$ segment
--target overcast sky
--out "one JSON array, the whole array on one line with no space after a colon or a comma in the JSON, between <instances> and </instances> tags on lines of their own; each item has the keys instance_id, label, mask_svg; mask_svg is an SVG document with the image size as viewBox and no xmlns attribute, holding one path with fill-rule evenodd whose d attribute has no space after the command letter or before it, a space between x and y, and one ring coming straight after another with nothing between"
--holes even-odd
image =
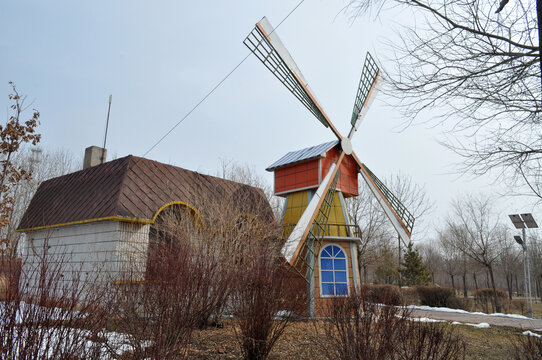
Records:
<instances>
[{"instance_id":1,"label":"overcast sky","mask_svg":"<svg viewBox=\"0 0 542 360\"><path fill-rule=\"evenodd\" d=\"M1 1L0 8L0 91L0 103L7 117L9 81L14 81L20 91L34 101L33 106L41 111L42 147L46 149L64 148L81 157L86 146L103 144L108 95L113 94L107 149L110 156L142 155L175 124L249 53L242 41L264 15L275 26L298 4L299 0L267 1L254 0L208 1L29 1ZM251 56L188 118L146 157L204 173L216 174L222 158L252 166L271 183L273 177L263 169L287 152L335 139L330 130L323 127L267 70L255 57ZM353 102L366 50L372 52L378 60L385 51L385 41L394 39L390 17L399 22L410 18L410 14L388 14L380 19L360 18L353 22L341 12L344 0L307 0L276 30L334 123L342 133L347 133ZM402 119L400 113L377 98L353 140L354 152L381 178L400 172L425 185L429 196L436 204L434 215L436 224L447 213L451 199L467 192L483 191L494 195L506 191L489 176L474 179L453 174L453 164L460 159L437 143L442 129L414 126L398 132ZM502 198L500 206L504 213L531 212L542 224L542 214L528 198Z\"/></svg>"}]
</instances>

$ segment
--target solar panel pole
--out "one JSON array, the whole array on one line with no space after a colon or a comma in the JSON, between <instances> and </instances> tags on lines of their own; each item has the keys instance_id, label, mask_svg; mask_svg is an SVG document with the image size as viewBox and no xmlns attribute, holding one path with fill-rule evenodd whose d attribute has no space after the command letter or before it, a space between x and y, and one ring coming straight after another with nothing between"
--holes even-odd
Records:
<instances>
[{"instance_id":1,"label":"solar panel pole","mask_svg":"<svg viewBox=\"0 0 542 360\"><path fill-rule=\"evenodd\" d=\"M531 282L530 267L530 261L528 251L528 246L526 234L526 228L539 228L533 217L531 213L529 213L518 215L519 214L509 215L512 222L517 229L522 229L522 239L518 239L518 237L515 237L516 242L522 246L524 255L524 265L525 287L525 292L527 308L527 316L533 318L532 292Z\"/></svg>"},{"instance_id":2,"label":"solar panel pole","mask_svg":"<svg viewBox=\"0 0 542 360\"><path fill-rule=\"evenodd\" d=\"M530 263L528 251L528 247L526 235L526 228L524 227L522 228L522 232L524 243L524 263L527 270L526 274L527 278L527 282L526 287L528 287L528 302L529 300L528 307L528 311L527 315L532 318L533 316L532 292L531 287L531 286Z\"/></svg>"}]
</instances>

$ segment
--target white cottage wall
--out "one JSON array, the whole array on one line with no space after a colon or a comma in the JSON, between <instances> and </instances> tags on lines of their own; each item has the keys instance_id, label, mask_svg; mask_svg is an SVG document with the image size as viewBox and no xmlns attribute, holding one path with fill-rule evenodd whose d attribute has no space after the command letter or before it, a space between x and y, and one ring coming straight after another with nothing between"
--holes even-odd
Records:
<instances>
[{"instance_id":1,"label":"white cottage wall","mask_svg":"<svg viewBox=\"0 0 542 360\"><path fill-rule=\"evenodd\" d=\"M132 224L113 221L102 221L83 224L73 225L27 232L25 244L23 251L23 262L22 275L25 286L31 289L37 286L39 278L39 269L44 260L44 253L48 254L46 262L54 265L48 267L53 270L59 263L62 268L62 276L63 286L69 286L78 275L91 281L112 281L125 280L128 274L132 280L143 280L145 272L148 243L148 237L150 225Z\"/></svg>"}]
</instances>

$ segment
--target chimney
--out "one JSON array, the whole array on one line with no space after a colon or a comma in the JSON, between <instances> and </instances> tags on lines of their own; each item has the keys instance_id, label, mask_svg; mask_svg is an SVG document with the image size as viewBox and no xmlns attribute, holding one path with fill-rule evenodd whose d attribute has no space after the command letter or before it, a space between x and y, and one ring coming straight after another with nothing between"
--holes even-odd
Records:
<instances>
[{"instance_id":1,"label":"chimney","mask_svg":"<svg viewBox=\"0 0 542 360\"><path fill-rule=\"evenodd\" d=\"M107 150L97 146L90 146L85 149L85 154L84 158L83 169L86 169L100 164L106 161Z\"/></svg>"}]
</instances>

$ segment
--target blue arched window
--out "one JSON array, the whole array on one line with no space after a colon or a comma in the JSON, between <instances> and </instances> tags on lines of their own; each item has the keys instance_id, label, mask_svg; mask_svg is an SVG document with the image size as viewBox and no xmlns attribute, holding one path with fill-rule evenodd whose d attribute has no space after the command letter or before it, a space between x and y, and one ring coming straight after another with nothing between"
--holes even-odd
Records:
<instances>
[{"instance_id":1,"label":"blue arched window","mask_svg":"<svg viewBox=\"0 0 542 360\"><path fill-rule=\"evenodd\" d=\"M328 245L322 249L319 257L320 265L320 276L321 296L343 296L348 295L348 285L347 262L346 255L343 249L337 245Z\"/></svg>"}]
</instances>

